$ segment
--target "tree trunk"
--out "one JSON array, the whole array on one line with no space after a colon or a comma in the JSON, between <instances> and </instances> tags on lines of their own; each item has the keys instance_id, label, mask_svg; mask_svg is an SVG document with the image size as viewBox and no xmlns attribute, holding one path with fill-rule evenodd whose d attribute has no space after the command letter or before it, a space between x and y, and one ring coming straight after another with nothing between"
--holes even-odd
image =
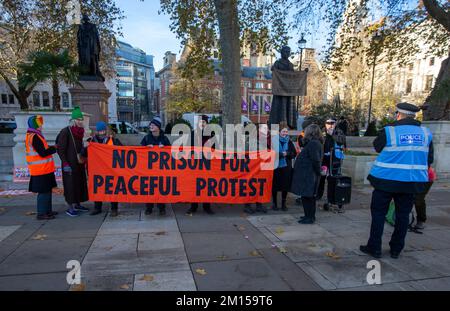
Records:
<instances>
[{"instance_id":1,"label":"tree trunk","mask_svg":"<svg viewBox=\"0 0 450 311\"><path fill-rule=\"evenodd\" d=\"M435 86L430 94L425 101L424 108L424 120L450 120L450 54L449 57L442 62L439 74L436 80Z\"/></svg>"},{"instance_id":2,"label":"tree trunk","mask_svg":"<svg viewBox=\"0 0 450 311\"><path fill-rule=\"evenodd\" d=\"M240 51L240 31L238 19L237 0L214 0L215 8L219 24L220 39L219 40L222 58L223 78L223 97L221 105L222 107L222 126L225 131L226 124L241 124L240 110L241 84Z\"/></svg>"},{"instance_id":3,"label":"tree trunk","mask_svg":"<svg viewBox=\"0 0 450 311\"><path fill-rule=\"evenodd\" d=\"M5 81L11 91L15 96L18 100L20 107L21 110L26 110L30 109L28 104L27 99L31 92L34 87L34 86L28 90L28 91L21 88L17 89L7 76L0 71L0 75Z\"/></svg>"},{"instance_id":4,"label":"tree trunk","mask_svg":"<svg viewBox=\"0 0 450 311\"><path fill-rule=\"evenodd\" d=\"M52 90L53 94L52 98L53 104L53 111L55 111L60 112L61 110L60 100L59 89L59 83L57 79L52 79Z\"/></svg>"}]
</instances>

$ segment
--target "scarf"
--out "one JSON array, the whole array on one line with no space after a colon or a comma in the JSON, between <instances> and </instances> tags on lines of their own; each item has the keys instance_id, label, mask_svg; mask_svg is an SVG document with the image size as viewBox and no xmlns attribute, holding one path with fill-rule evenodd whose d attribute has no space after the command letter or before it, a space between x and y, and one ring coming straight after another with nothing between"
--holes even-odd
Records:
<instances>
[{"instance_id":1,"label":"scarf","mask_svg":"<svg viewBox=\"0 0 450 311\"><path fill-rule=\"evenodd\" d=\"M74 138L74 139L82 141L81 140L83 139L84 135L84 129L83 127L71 126L70 129Z\"/></svg>"},{"instance_id":2,"label":"scarf","mask_svg":"<svg viewBox=\"0 0 450 311\"><path fill-rule=\"evenodd\" d=\"M33 128L28 128L27 131L27 133L32 133L36 134L41 137L41 138L45 140L45 139L41 131L38 130Z\"/></svg>"},{"instance_id":3,"label":"scarf","mask_svg":"<svg viewBox=\"0 0 450 311\"><path fill-rule=\"evenodd\" d=\"M288 151L289 143L289 136L283 137L279 136L279 154L283 153L281 152L286 152ZM280 168L287 167L287 162L286 157L281 157L280 155L279 159L279 163L278 167Z\"/></svg>"}]
</instances>

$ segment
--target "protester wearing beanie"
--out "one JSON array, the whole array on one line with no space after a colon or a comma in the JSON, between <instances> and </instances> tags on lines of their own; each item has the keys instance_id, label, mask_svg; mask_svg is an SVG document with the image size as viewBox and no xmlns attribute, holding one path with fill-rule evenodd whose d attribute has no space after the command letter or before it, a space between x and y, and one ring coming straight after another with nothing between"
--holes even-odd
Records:
<instances>
[{"instance_id":1,"label":"protester wearing beanie","mask_svg":"<svg viewBox=\"0 0 450 311\"><path fill-rule=\"evenodd\" d=\"M120 140L107 133L107 125L104 121L100 121L96 123L96 133L92 137L88 139L88 142L92 142L109 145L123 146ZM94 210L89 215L97 215L102 213L103 202L98 202L94 202ZM118 216L118 202L111 202L111 212L110 214L112 218ZM85 152L83 154L87 159L88 155L87 148L84 148ZM88 171L89 173L89 166Z\"/></svg>"},{"instance_id":2,"label":"protester wearing beanie","mask_svg":"<svg viewBox=\"0 0 450 311\"><path fill-rule=\"evenodd\" d=\"M156 147L170 146L170 142L164 134L161 129L162 123L160 117L154 117L149 125L150 133L148 134L142 139L141 144L142 146L146 146L151 148ZM146 209L145 214L149 216L152 212L155 203L146 203ZM165 204L161 203L157 203L159 210L160 215L166 215L165 208Z\"/></svg>"},{"instance_id":3,"label":"protester wearing beanie","mask_svg":"<svg viewBox=\"0 0 450 311\"><path fill-rule=\"evenodd\" d=\"M38 115L39 116L31 116L28 120L28 128L25 139L26 153L26 158L30 174L29 192L38 193L37 198L37 219L44 220L53 219L57 213L52 211L52 188L56 187L57 185L54 172L55 168L52 155L57 152L55 146L48 146L47 142L42 133L42 127L44 122L42 116Z\"/></svg>"},{"instance_id":4,"label":"protester wearing beanie","mask_svg":"<svg viewBox=\"0 0 450 311\"><path fill-rule=\"evenodd\" d=\"M78 212L88 211L88 209L80 205L81 202L88 201L88 191L85 164L81 155L83 148L84 127L83 120L83 114L79 107L74 107L71 116L70 125L61 130L57 138L58 150L58 154L61 160L62 165L64 190L64 196L69 208L66 212L67 215L72 216L78 216Z\"/></svg>"}]
</instances>

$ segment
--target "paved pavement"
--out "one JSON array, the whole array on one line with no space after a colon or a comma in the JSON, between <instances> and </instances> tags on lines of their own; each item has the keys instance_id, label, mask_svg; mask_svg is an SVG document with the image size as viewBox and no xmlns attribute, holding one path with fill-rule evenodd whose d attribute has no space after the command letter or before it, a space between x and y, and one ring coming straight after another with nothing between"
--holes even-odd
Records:
<instances>
[{"instance_id":1,"label":"paved pavement","mask_svg":"<svg viewBox=\"0 0 450 311\"><path fill-rule=\"evenodd\" d=\"M120 291L163 290L193 291L198 290L376 290L450 290L450 194L447 183L434 186L428 198L429 221L423 235L408 232L406 248L400 259L394 260L388 256L388 242L392 227L385 225L384 258L380 260L382 285L367 285L367 263L371 258L359 252L358 247L366 242L369 233L370 217L368 206L371 191L369 187L354 189L352 203L343 214L319 211L315 225L298 225L297 220L302 213L302 208L296 205L293 197L288 197L289 212L270 211L266 214L246 215L238 205L212 205L216 215L208 215L201 209L193 216L184 215L189 205L181 204L167 207L167 216L159 216L156 208L154 214L146 217L143 205L120 204L118 217L112 218L106 213L95 216L85 214L76 218L66 217L64 201L61 195L54 195L54 209L61 213L53 221L39 221L35 219L35 195L0 197L0 290L116 290ZM66 265L69 260L78 260L81 264L82 285L69 287L66 280L67 270Z\"/></svg>"}]
</instances>

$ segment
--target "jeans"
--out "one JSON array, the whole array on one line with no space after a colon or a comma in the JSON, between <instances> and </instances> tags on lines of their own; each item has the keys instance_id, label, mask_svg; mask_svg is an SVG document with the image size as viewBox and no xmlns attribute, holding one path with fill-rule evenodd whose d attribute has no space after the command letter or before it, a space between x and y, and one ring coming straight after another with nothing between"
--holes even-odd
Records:
<instances>
[{"instance_id":1,"label":"jeans","mask_svg":"<svg viewBox=\"0 0 450 311\"><path fill-rule=\"evenodd\" d=\"M385 218L388 211L391 200L393 199L395 204L395 227L389 244L392 252L400 253L403 250L409 223L409 215L412 209L414 201L414 194L404 193L392 193L374 189L373 194L372 193L371 210L372 220L369 239L367 245L373 252L381 252L382 244L382 237L384 228Z\"/></svg>"},{"instance_id":2,"label":"jeans","mask_svg":"<svg viewBox=\"0 0 450 311\"><path fill-rule=\"evenodd\" d=\"M422 222L426 222L427 217L426 216L426 203L425 198L429 191L433 183L429 182L426 186L426 190L422 193L417 194L416 193L414 205L415 203L415 208L417 215L417 221Z\"/></svg>"},{"instance_id":3,"label":"jeans","mask_svg":"<svg viewBox=\"0 0 450 311\"><path fill-rule=\"evenodd\" d=\"M37 198L37 213L40 217L41 216L48 214L52 212L52 192L47 192L49 193L38 193Z\"/></svg>"}]
</instances>

